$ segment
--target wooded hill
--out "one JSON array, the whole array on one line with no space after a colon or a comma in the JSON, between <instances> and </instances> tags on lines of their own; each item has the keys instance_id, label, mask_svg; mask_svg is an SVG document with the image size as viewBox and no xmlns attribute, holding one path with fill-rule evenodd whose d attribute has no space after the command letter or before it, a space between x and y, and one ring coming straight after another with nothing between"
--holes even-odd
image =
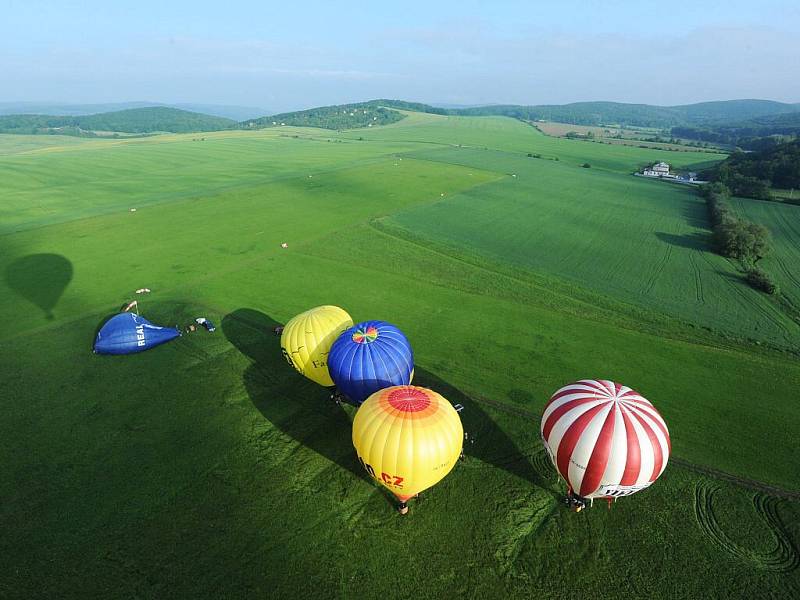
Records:
<instances>
[{"instance_id":1,"label":"wooded hill","mask_svg":"<svg viewBox=\"0 0 800 600\"><path fill-rule=\"evenodd\" d=\"M712 181L725 185L734 195L750 197L768 200L773 198L769 188L792 189L800 188L800 139L789 142L780 143L766 150L751 153L735 152L704 175Z\"/></svg>"},{"instance_id":2,"label":"wooded hill","mask_svg":"<svg viewBox=\"0 0 800 600\"><path fill-rule=\"evenodd\" d=\"M182 133L219 130L236 128L237 122L229 119L167 107L146 107L82 116L18 115L0 116L0 133L35 134L59 134L92 136L94 131L115 132L138 134L160 132Z\"/></svg>"}]
</instances>

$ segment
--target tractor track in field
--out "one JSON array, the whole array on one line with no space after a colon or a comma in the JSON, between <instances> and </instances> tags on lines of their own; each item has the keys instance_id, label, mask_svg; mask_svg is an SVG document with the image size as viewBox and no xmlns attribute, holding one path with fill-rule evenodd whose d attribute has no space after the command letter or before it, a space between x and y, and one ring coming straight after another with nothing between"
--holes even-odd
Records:
<instances>
[{"instance_id":1,"label":"tractor track in field","mask_svg":"<svg viewBox=\"0 0 800 600\"><path fill-rule=\"evenodd\" d=\"M705 300L700 270L697 264L694 251L689 256L691 266L695 281L695 293L697 302L701 304L705 304Z\"/></svg>"},{"instance_id":2,"label":"tractor track in field","mask_svg":"<svg viewBox=\"0 0 800 600\"><path fill-rule=\"evenodd\" d=\"M659 277L670 260L672 252L672 244L666 244L666 250L663 256L655 267L650 276L643 292L643 295L649 295L655 286Z\"/></svg>"},{"instance_id":3,"label":"tractor track in field","mask_svg":"<svg viewBox=\"0 0 800 600\"><path fill-rule=\"evenodd\" d=\"M714 512L714 498L720 488L706 482L698 482L695 487L694 502L695 517L700 528L711 542L732 556L752 564L758 569L786 574L800 566L800 552L780 518L777 508L780 499L757 492L752 497L755 512L770 530L776 545L768 552L758 552L737 543L725 533Z\"/></svg>"},{"instance_id":4,"label":"tractor track in field","mask_svg":"<svg viewBox=\"0 0 800 600\"><path fill-rule=\"evenodd\" d=\"M786 261L780 257L774 254L774 259L779 267L784 273L789 280L798 288L800 288L800 276L796 275L786 264Z\"/></svg>"},{"instance_id":5,"label":"tractor track in field","mask_svg":"<svg viewBox=\"0 0 800 600\"><path fill-rule=\"evenodd\" d=\"M767 322L771 324L782 334L785 339L791 338L791 334L785 324L759 302L754 300L739 284L732 282L728 282L728 289L742 300L745 306L749 307L764 318Z\"/></svg>"},{"instance_id":6,"label":"tractor track in field","mask_svg":"<svg viewBox=\"0 0 800 600\"><path fill-rule=\"evenodd\" d=\"M716 479L726 481L754 491L763 493L777 498L800 501L800 491L789 490L755 480L730 474L714 468L703 466L675 456L670 456L668 460L672 463L699 474ZM537 422L541 421L541 416L525 408L509 405L502 402L479 396L468 395L475 403L491 407L502 412Z\"/></svg>"}]
</instances>

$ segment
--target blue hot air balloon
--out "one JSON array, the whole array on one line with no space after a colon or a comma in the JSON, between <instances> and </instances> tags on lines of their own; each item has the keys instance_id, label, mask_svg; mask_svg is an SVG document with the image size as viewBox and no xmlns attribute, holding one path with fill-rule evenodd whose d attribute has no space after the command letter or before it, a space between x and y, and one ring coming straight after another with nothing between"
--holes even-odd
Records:
<instances>
[{"instance_id":1,"label":"blue hot air balloon","mask_svg":"<svg viewBox=\"0 0 800 600\"><path fill-rule=\"evenodd\" d=\"M332 345L327 361L329 373L338 390L358 406L373 393L387 387L399 385L409 385L413 375L413 353L407 337L395 326L383 321L368 321L357 324L343 332Z\"/></svg>"},{"instance_id":2,"label":"blue hot air balloon","mask_svg":"<svg viewBox=\"0 0 800 600\"><path fill-rule=\"evenodd\" d=\"M142 316L126 312L111 317L102 327L97 335L93 349L96 354L130 354L147 350L180 336L179 329L155 326Z\"/></svg>"}]
</instances>

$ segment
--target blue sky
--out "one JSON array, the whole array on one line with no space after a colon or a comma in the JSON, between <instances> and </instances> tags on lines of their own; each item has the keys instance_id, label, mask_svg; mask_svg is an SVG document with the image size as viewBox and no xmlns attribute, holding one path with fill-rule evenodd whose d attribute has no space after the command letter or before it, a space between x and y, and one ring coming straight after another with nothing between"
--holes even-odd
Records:
<instances>
[{"instance_id":1,"label":"blue sky","mask_svg":"<svg viewBox=\"0 0 800 600\"><path fill-rule=\"evenodd\" d=\"M234 104L265 107L276 111L381 97L456 104L501 103L561 103L596 99L661 104L758 97L800 103L800 1L652 1L451 2L409 2L396 3L201 1L127 2L0 0L0 101L112 102L137 100Z\"/></svg>"}]
</instances>

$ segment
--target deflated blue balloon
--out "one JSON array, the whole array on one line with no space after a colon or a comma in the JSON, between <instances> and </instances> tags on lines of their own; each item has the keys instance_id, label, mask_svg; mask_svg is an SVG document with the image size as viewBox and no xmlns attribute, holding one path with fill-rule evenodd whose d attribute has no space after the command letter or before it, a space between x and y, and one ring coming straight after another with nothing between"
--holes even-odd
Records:
<instances>
[{"instance_id":1,"label":"deflated blue balloon","mask_svg":"<svg viewBox=\"0 0 800 600\"><path fill-rule=\"evenodd\" d=\"M382 321L366 321L355 325L341 334L331 347L327 360L329 373L338 390L358 406L373 393L387 387L399 385L410 385L413 374L413 353L408 339L395 325Z\"/></svg>"},{"instance_id":2,"label":"deflated blue balloon","mask_svg":"<svg viewBox=\"0 0 800 600\"><path fill-rule=\"evenodd\" d=\"M109 319L98 332L93 349L96 354L130 354L147 350L180 336L179 330L174 328L156 326L141 316L131 313L121 313Z\"/></svg>"}]
</instances>

